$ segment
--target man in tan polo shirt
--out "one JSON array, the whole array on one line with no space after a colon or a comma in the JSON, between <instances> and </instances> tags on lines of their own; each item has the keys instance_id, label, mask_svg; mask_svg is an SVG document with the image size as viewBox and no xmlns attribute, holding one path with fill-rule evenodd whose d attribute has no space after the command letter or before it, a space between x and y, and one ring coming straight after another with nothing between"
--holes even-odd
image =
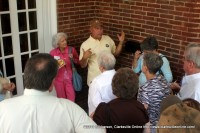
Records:
<instances>
[{"instance_id":1,"label":"man in tan polo shirt","mask_svg":"<svg viewBox=\"0 0 200 133\"><path fill-rule=\"evenodd\" d=\"M124 43L125 34L122 30L121 35L117 35L119 40L119 44L116 46L114 42L109 36L105 35L103 35L103 30L102 23L97 19L95 19L90 22L90 30L91 34L89 38L84 42L82 44L80 48L80 54L79 58L82 69L88 66L87 85L89 86L93 79L101 73L98 66L97 59L99 55L102 51L106 51L110 52L115 56L119 55L122 49L123 41Z\"/></svg>"}]
</instances>

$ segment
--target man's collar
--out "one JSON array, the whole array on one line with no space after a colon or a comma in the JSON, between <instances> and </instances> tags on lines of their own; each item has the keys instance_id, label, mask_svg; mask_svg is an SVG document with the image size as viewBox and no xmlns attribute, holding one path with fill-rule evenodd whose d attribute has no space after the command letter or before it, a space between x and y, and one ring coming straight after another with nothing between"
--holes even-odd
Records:
<instances>
[{"instance_id":1,"label":"man's collar","mask_svg":"<svg viewBox=\"0 0 200 133\"><path fill-rule=\"evenodd\" d=\"M41 95L50 95L49 91L48 90L46 91L41 91L34 89L29 89L25 88L24 93L24 95L38 95L36 96Z\"/></svg>"},{"instance_id":2,"label":"man's collar","mask_svg":"<svg viewBox=\"0 0 200 133\"><path fill-rule=\"evenodd\" d=\"M195 73L197 74L185 75L183 78L183 85L185 81L186 84L187 83L195 79L200 79L200 73Z\"/></svg>"},{"instance_id":3,"label":"man's collar","mask_svg":"<svg viewBox=\"0 0 200 133\"><path fill-rule=\"evenodd\" d=\"M93 38L90 34L90 39L94 41L100 41L100 40Z\"/></svg>"}]
</instances>

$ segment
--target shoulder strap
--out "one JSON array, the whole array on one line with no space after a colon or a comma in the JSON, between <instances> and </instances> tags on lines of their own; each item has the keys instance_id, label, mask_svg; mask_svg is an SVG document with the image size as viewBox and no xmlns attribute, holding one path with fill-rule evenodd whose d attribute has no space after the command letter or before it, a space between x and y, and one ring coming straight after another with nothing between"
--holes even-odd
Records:
<instances>
[{"instance_id":1,"label":"shoulder strap","mask_svg":"<svg viewBox=\"0 0 200 133\"><path fill-rule=\"evenodd\" d=\"M71 54L72 52L72 47L70 46L69 45L68 54Z\"/></svg>"},{"instance_id":2,"label":"shoulder strap","mask_svg":"<svg viewBox=\"0 0 200 133\"><path fill-rule=\"evenodd\" d=\"M160 55L161 58L166 57L165 55Z\"/></svg>"},{"instance_id":3,"label":"shoulder strap","mask_svg":"<svg viewBox=\"0 0 200 133\"><path fill-rule=\"evenodd\" d=\"M163 73L161 69L159 70L159 74L163 75ZM160 55L161 58L165 57L166 59L166 56L164 55Z\"/></svg>"},{"instance_id":4,"label":"shoulder strap","mask_svg":"<svg viewBox=\"0 0 200 133\"><path fill-rule=\"evenodd\" d=\"M1 70L0 71L0 77L3 77L3 74Z\"/></svg>"},{"instance_id":5,"label":"shoulder strap","mask_svg":"<svg viewBox=\"0 0 200 133\"><path fill-rule=\"evenodd\" d=\"M72 67L73 71L75 68L73 61L71 57L70 58L69 56ZM69 46L68 53L68 54L72 54L72 47Z\"/></svg>"}]
</instances>

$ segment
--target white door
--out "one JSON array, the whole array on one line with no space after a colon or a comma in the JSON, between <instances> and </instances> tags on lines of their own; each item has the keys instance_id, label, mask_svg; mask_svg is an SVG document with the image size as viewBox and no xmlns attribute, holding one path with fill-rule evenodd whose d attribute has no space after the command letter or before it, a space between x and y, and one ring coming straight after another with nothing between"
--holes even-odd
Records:
<instances>
[{"instance_id":1,"label":"white door","mask_svg":"<svg viewBox=\"0 0 200 133\"><path fill-rule=\"evenodd\" d=\"M23 93L24 86L23 85L23 74L25 65L27 60L32 56L40 52L44 52L44 39L43 30L42 25L43 27L42 14L42 0L0 0L0 68L4 76L8 78L16 84L16 90L12 93L19 95Z\"/></svg>"}]
</instances>

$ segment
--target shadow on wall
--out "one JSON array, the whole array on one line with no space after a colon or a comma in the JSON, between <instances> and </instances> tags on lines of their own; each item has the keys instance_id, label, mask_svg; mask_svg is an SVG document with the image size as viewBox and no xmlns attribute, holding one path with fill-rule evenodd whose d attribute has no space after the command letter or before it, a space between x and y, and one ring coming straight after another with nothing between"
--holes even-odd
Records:
<instances>
[{"instance_id":1,"label":"shadow on wall","mask_svg":"<svg viewBox=\"0 0 200 133\"><path fill-rule=\"evenodd\" d=\"M128 40L125 44L125 52L132 53L134 54L137 50L140 50L141 52L140 43L138 41L130 40Z\"/></svg>"}]
</instances>

